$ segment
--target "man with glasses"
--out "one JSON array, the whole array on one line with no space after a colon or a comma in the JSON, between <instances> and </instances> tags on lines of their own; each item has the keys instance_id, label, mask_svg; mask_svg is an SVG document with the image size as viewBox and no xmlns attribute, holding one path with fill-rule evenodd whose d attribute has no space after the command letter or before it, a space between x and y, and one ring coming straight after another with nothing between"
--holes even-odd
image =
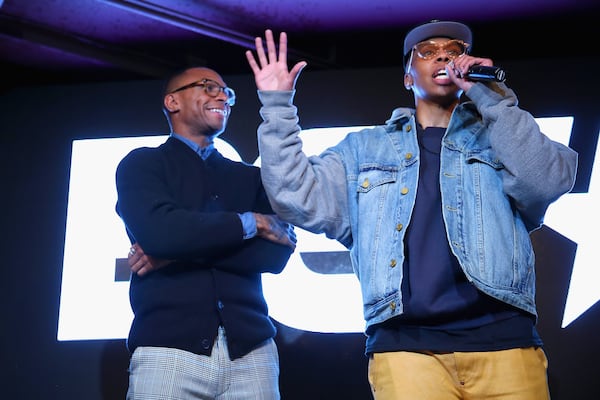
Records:
<instances>
[{"instance_id":1,"label":"man with glasses","mask_svg":"<svg viewBox=\"0 0 600 400\"><path fill-rule=\"evenodd\" d=\"M514 92L501 81L473 82L466 73L475 65L493 67L492 60L471 56L472 32L465 24L451 21L432 21L412 29L404 39L405 87L413 92L415 108L397 108L384 125L348 134L344 140L315 157L307 158L301 150L299 117L293 102L296 80L307 63L302 61L287 69L287 35L281 32L278 51L271 30L265 32L266 49L261 38L256 38L256 59L251 51L245 52L257 85L263 121L258 130L262 181L276 213L287 221L315 233L324 233L347 247L361 285L366 325L366 353L369 358L368 380L376 400L500 399L539 400L548 399L547 362L536 327L534 254L529 234L541 226L547 207L574 186L578 154L543 135L531 114L519 108ZM469 100L461 103L463 92Z\"/></svg>"},{"instance_id":2,"label":"man with glasses","mask_svg":"<svg viewBox=\"0 0 600 400\"><path fill-rule=\"evenodd\" d=\"M188 68L167 80L163 100L163 109L171 130L166 142L155 148L139 148L132 151L119 163L115 176L118 196L116 209L123 221L132 244L129 256L131 270L130 299L134 317L126 344L131 353L127 399L220 399L279 400L279 359L274 339L275 332L262 291L261 274L281 272L295 248L296 238L292 227L274 215L261 183L259 168L227 159L214 148L214 139L224 132L236 95L215 71L207 68Z\"/></svg>"}]
</instances>

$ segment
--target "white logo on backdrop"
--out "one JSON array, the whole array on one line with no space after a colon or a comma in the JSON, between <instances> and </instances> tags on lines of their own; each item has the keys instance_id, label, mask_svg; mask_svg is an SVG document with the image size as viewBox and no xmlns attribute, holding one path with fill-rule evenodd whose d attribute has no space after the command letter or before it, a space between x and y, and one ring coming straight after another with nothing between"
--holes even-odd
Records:
<instances>
[{"instance_id":1,"label":"white logo on backdrop","mask_svg":"<svg viewBox=\"0 0 600 400\"><path fill-rule=\"evenodd\" d=\"M57 340L126 339L132 318L128 295L129 281L115 279L115 261L126 257L130 245L122 222L115 212L116 195L114 173L118 163L131 149L142 146L156 146L165 141L166 135L129 138L77 140L73 142L62 280ZM293 328L307 331L335 333L363 331L362 301L358 281L352 272L346 249L335 241L297 228L298 246L283 272L277 275L263 274L263 285L271 316L279 322ZM597 169L592 172L589 193L567 194L551 205L545 220L545 224L578 244L563 322L564 328L600 299L600 288L595 284L600 276L596 261L600 256L598 248L585 226L600 226L599 216L593 205L599 203L600 173ZM362 127L308 129L301 134L306 154L317 154L342 139L345 134ZM569 117L536 119L544 132L555 140L568 144L573 120ZM225 156L240 161L237 151L221 138L215 144Z\"/></svg>"}]
</instances>

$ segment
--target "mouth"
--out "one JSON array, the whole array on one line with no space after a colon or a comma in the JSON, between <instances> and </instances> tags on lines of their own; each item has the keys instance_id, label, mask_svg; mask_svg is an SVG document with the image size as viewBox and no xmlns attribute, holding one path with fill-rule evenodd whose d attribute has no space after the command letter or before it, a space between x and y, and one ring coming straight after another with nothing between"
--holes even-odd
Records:
<instances>
[{"instance_id":1,"label":"mouth","mask_svg":"<svg viewBox=\"0 0 600 400\"><path fill-rule=\"evenodd\" d=\"M434 73L433 76L434 79L444 79L449 77L445 68L442 68Z\"/></svg>"},{"instance_id":2,"label":"mouth","mask_svg":"<svg viewBox=\"0 0 600 400\"><path fill-rule=\"evenodd\" d=\"M230 114L230 110L226 109L216 108L210 108L208 111L212 113L216 113L226 117Z\"/></svg>"},{"instance_id":3,"label":"mouth","mask_svg":"<svg viewBox=\"0 0 600 400\"><path fill-rule=\"evenodd\" d=\"M432 74L432 77L435 83L442 86L448 86L452 84L452 81L445 68L441 68L436 71Z\"/></svg>"}]
</instances>

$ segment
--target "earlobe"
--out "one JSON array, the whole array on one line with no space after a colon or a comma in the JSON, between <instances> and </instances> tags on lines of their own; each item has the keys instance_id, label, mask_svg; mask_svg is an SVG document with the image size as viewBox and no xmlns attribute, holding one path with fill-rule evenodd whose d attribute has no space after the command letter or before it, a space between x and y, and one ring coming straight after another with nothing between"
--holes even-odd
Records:
<instances>
[{"instance_id":1,"label":"earlobe","mask_svg":"<svg viewBox=\"0 0 600 400\"><path fill-rule=\"evenodd\" d=\"M167 94L164 98L163 102L164 106L165 109L170 112L174 112L176 108L177 102L175 98L172 94Z\"/></svg>"},{"instance_id":2,"label":"earlobe","mask_svg":"<svg viewBox=\"0 0 600 400\"><path fill-rule=\"evenodd\" d=\"M411 90L412 88L413 83L413 79L411 75L409 74L405 74L404 77L404 85L407 90Z\"/></svg>"}]
</instances>

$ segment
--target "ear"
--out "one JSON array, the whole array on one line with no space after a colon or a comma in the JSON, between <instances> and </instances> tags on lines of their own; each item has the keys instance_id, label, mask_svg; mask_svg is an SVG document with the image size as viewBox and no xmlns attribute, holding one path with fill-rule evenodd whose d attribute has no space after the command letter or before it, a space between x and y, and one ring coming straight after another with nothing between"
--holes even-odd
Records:
<instances>
[{"instance_id":1,"label":"ear","mask_svg":"<svg viewBox=\"0 0 600 400\"><path fill-rule=\"evenodd\" d=\"M404 85L407 90L411 90L412 89L413 81L413 77L409 73L405 73L404 76Z\"/></svg>"},{"instance_id":2,"label":"ear","mask_svg":"<svg viewBox=\"0 0 600 400\"><path fill-rule=\"evenodd\" d=\"M163 100L163 104L165 109L170 112L175 112L178 108L178 102L176 98L177 97L172 94L166 94Z\"/></svg>"}]
</instances>

